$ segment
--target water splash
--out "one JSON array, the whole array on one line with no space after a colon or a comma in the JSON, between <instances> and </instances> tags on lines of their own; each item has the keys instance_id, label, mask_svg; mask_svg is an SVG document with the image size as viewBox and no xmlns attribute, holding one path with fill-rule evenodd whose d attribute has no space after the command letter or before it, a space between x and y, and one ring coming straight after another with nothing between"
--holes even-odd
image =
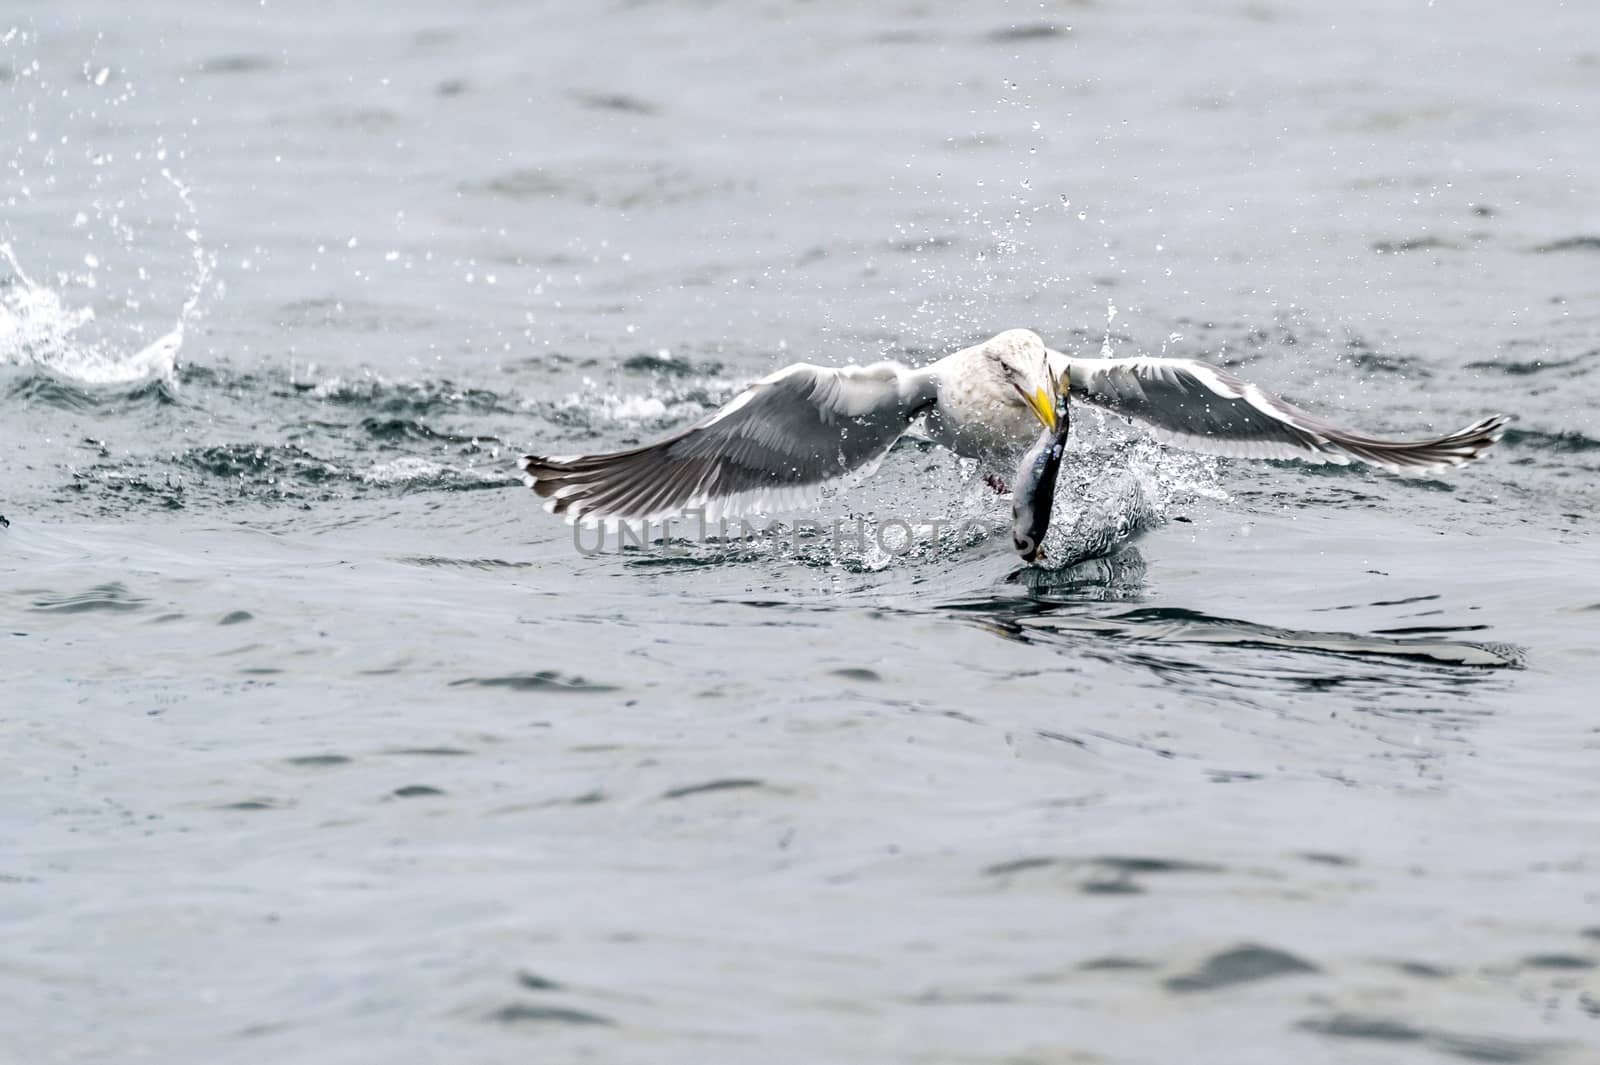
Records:
<instances>
[{"instance_id":1,"label":"water splash","mask_svg":"<svg viewBox=\"0 0 1600 1065\"><path fill-rule=\"evenodd\" d=\"M90 59L67 71L29 55L38 48L38 35L14 28L0 36L11 62L0 64L12 80L17 114L6 170L10 225L0 232L0 364L18 364L77 387L156 383L175 388L179 354L210 285L214 259L203 244L192 189L167 166L170 148L164 135L146 150L122 151L89 138L73 142L81 151L65 151L69 137L41 136L65 116L103 121L136 98L135 82L124 72ZM154 291L143 230L163 237L172 221L140 220L138 212L164 194L156 175L175 193L179 208L175 229L186 242L191 268L176 316L148 321L140 313ZM44 231L86 241L79 269L64 271L42 266L36 274L24 268L18 251L31 248L18 219L33 219ZM116 304L110 289L121 274L109 260L115 252L136 256L135 287L122 291ZM77 200L82 205L70 219L58 216L60 199ZM40 188L52 189L48 204L31 202ZM74 287L92 293L93 305L73 298ZM102 320L97 316L112 306L126 311ZM42 256L61 249L54 245L32 251Z\"/></svg>"},{"instance_id":2,"label":"water splash","mask_svg":"<svg viewBox=\"0 0 1600 1065\"><path fill-rule=\"evenodd\" d=\"M75 382L92 385L118 385L160 380L175 387L178 358L188 328L196 319L210 279L213 259L202 244L190 187L164 169L160 173L173 187L191 223L183 234L188 241L193 268L184 299L171 329L130 355L104 343L79 339L78 332L96 317L92 306L69 307L59 292L35 280L26 272L10 242L0 242L0 257L10 269L10 283L0 284L0 361L34 366Z\"/></svg>"},{"instance_id":3,"label":"water splash","mask_svg":"<svg viewBox=\"0 0 1600 1065\"><path fill-rule=\"evenodd\" d=\"M162 168L161 175L174 189L190 224L184 231L184 237L188 241L193 271L173 330L145 349L147 351L170 340L174 367L178 348L182 345L184 330L198 318L201 302L210 280L214 256L207 251L201 239L198 213L192 197L192 187L173 175L170 170Z\"/></svg>"},{"instance_id":4,"label":"water splash","mask_svg":"<svg viewBox=\"0 0 1600 1065\"><path fill-rule=\"evenodd\" d=\"M1163 524L1174 511L1204 500L1226 503L1230 498L1218 483L1216 458L1176 450L1146 437L1112 436L1104 413L1095 411L1074 426L1074 444L1068 450L1060 472L1054 513L1045 537L1039 566L1049 569L1069 567L1086 560L1111 556L1146 532Z\"/></svg>"},{"instance_id":5,"label":"water splash","mask_svg":"<svg viewBox=\"0 0 1600 1065\"><path fill-rule=\"evenodd\" d=\"M74 309L64 306L57 293L33 282L20 265L10 244L0 241L0 255L11 268L13 280L0 288L0 356L20 362L44 361L35 353L71 350L71 334L93 318L93 310L87 307Z\"/></svg>"},{"instance_id":6,"label":"water splash","mask_svg":"<svg viewBox=\"0 0 1600 1065\"><path fill-rule=\"evenodd\" d=\"M22 267L11 244L0 242L0 257L9 267L13 278L0 289L0 361L35 367L82 384L99 385L133 384L159 378L174 383L178 356L183 340L185 319L181 314L173 329L131 355L108 350L101 344L80 339L77 332L96 318L92 306L69 307L58 292L33 280Z\"/></svg>"},{"instance_id":7,"label":"water splash","mask_svg":"<svg viewBox=\"0 0 1600 1065\"><path fill-rule=\"evenodd\" d=\"M1102 342L1100 353L1101 358L1113 358L1112 339L1112 328L1119 311L1112 301L1107 300L1106 330Z\"/></svg>"}]
</instances>

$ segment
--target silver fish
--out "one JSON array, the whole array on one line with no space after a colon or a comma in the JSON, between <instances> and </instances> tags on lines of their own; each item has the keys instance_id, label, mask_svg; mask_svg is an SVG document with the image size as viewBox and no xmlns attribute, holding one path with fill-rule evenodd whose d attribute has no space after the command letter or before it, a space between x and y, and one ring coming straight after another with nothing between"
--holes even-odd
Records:
<instances>
[{"instance_id":1,"label":"silver fish","mask_svg":"<svg viewBox=\"0 0 1600 1065\"><path fill-rule=\"evenodd\" d=\"M1024 561L1032 563L1039 558L1051 517L1057 479L1070 428L1067 391L1062 391L1054 399L1053 424L1047 424L1038 439L1020 461L1013 487L1013 546Z\"/></svg>"}]
</instances>

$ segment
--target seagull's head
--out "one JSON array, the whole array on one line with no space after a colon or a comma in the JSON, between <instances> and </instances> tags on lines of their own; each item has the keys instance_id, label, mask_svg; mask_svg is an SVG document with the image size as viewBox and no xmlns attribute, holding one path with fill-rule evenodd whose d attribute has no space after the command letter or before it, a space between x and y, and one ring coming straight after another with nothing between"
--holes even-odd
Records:
<instances>
[{"instance_id":1,"label":"seagull's head","mask_svg":"<svg viewBox=\"0 0 1600 1065\"><path fill-rule=\"evenodd\" d=\"M1016 329L1001 334L990 341L990 346L1001 373L1022 402L1044 426L1054 432L1062 425L1066 412L1067 395L1051 365L1050 353L1038 336L1028 330Z\"/></svg>"}]
</instances>

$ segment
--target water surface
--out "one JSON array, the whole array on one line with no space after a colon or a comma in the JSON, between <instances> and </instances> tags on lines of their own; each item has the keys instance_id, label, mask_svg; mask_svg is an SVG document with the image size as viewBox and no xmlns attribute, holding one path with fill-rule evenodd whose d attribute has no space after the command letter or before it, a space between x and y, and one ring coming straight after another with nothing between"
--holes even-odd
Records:
<instances>
[{"instance_id":1,"label":"water surface","mask_svg":"<svg viewBox=\"0 0 1600 1065\"><path fill-rule=\"evenodd\" d=\"M1205 12L1174 3L893 7L811 4L121 6L26 3L0 20L0 449L0 660L8 683L0 712L0 1043L17 1061L293 1061L1587 1062L1600 1046L1600 849L1593 649L1600 630L1600 552L1591 533L1600 464L1599 22L1586 6L1246 4ZM1057 572L1018 571L1004 535L920 539L911 552L787 539L583 553L515 479L516 454L625 446L686 423L785 361L923 360L1018 325L1069 351L1205 356L1338 420L1399 435L1443 432L1497 410L1519 419L1488 460L1438 478L1202 460L1162 450L1118 423L1082 416L1063 496L1115 508L1131 483L1160 520L1114 555ZM829 496L809 520L1007 522L1008 508L951 458L908 441L872 480Z\"/></svg>"}]
</instances>

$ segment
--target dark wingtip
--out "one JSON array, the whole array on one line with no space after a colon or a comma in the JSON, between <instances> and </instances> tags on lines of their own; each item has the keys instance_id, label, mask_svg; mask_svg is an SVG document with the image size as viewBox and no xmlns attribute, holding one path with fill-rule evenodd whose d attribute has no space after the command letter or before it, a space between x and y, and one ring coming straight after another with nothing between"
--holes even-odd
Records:
<instances>
[{"instance_id":1,"label":"dark wingtip","mask_svg":"<svg viewBox=\"0 0 1600 1065\"><path fill-rule=\"evenodd\" d=\"M1496 414L1487 417L1446 439L1471 449L1471 453L1462 461L1471 461L1481 456L1483 452L1501 440L1513 416L1502 414Z\"/></svg>"},{"instance_id":2,"label":"dark wingtip","mask_svg":"<svg viewBox=\"0 0 1600 1065\"><path fill-rule=\"evenodd\" d=\"M1501 439L1511 418L1501 413L1484 418L1450 434L1429 440L1413 441L1390 441L1341 432L1327 433L1329 442L1356 458L1401 473L1426 472L1461 466L1474 461Z\"/></svg>"},{"instance_id":3,"label":"dark wingtip","mask_svg":"<svg viewBox=\"0 0 1600 1065\"><path fill-rule=\"evenodd\" d=\"M524 485L542 498L549 498L559 487L558 479L560 471L546 458L533 455L522 455L518 462Z\"/></svg>"}]
</instances>

